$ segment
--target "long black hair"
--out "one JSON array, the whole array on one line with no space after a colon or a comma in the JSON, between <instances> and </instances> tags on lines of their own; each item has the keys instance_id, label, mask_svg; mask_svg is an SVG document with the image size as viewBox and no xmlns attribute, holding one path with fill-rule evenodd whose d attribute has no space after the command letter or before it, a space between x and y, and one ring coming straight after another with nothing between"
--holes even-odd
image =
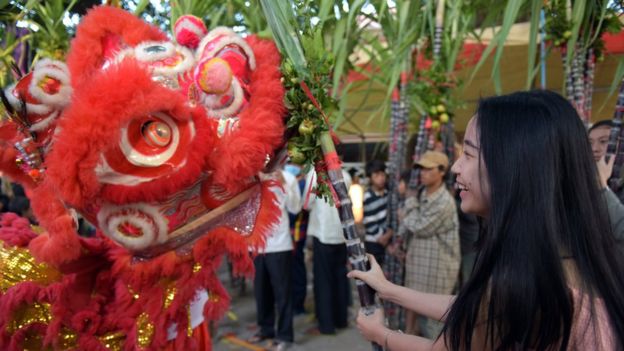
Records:
<instances>
[{"instance_id":1,"label":"long black hair","mask_svg":"<svg viewBox=\"0 0 624 351\"><path fill-rule=\"evenodd\" d=\"M603 298L619 350L624 346L624 283L621 258L615 252L615 240L610 227L604 198L600 192L596 168L583 124L571 104L558 94L546 91L530 91L481 100L477 110L476 127L481 150L480 162L484 162L490 189L488 218L483 219L485 227L479 239L479 252L472 276L458 295L448 314L443 334L450 350L470 350L474 330L484 322L486 346L498 350L532 349L537 350L566 350L570 340L574 306L562 260L570 261L575 266L581 292L591 299Z\"/></svg>"}]
</instances>

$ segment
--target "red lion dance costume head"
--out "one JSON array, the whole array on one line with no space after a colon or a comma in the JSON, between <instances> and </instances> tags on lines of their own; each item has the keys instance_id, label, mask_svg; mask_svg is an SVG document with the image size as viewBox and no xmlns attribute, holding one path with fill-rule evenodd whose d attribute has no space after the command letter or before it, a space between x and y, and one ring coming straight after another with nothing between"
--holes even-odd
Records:
<instances>
[{"instance_id":1,"label":"red lion dance costume head","mask_svg":"<svg viewBox=\"0 0 624 351\"><path fill-rule=\"evenodd\" d=\"M224 253L229 256L238 274L251 274L253 267L248 250L262 246L266 234L279 215L270 187L276 185L260 175L282 143L285 111L279 67L280 57L274 43L251 36L243 39L224 27L208 32L199 18L184 16L175 24L175 43L154 27L119 9L103 7L92 10L80 23L66 63L48 60L39 61L30 73L5 90L3 99L10 118L0 127L0 164L5 174L24 184L44 233L35 234L23 219L8 214L1 219L0 349L161 350L210 349L210 341L204 322L221 318L230 301L215 272ZM82 238L77 235L75 213L80 214L98 227L96 238Z\"/></svg>"}]
</instances>

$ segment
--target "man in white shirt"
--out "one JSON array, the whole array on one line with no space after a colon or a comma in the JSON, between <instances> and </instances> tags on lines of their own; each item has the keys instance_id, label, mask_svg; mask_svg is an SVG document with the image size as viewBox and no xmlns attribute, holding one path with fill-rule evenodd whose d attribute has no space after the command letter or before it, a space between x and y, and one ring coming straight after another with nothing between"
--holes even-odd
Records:
<instances>
[{"instance_id":1,"label":"man in white shirt","mask_svg":"<svg viewBox=\"0 0 624 351\"><path fill-rule=\"evenodd\" d=\"M283 349L293 341L293 325L292 284L292 271L293 245L289 227L288 212L297 213L301 210L301 198L296 178L287 172L281 170L269 175L276 177L281 183L284 189L274 188L276 199L282 211L279 223L275 227L272 235L267 238L266 246L254 260L255 271L254 284L254 292L257 310L257 322L260 330L250 341L257 342L274 337L277 351ZM275 313L277 307L277 334L275 327Z\"/></svg>"},{"instance_id":2,"label":"man in white shirt","mask_svg":"<svg viewBox=\"0 0 624 351\"><path fill-rule=\"evenodd\" d=\"M347 317L347 310L349 302L349 282L347 276L347 255L342 226L337 209L311 193L308 199L304 201L304 208L310 211L307 234L313 241L313 272L315 311L318 322L318 329L321 334L334 334L337 328L344 328L348 326ZM308 174L305 189L309 189L316 184L316 173L313 171ZM351 186L351 179L348 173L343 170L343 175L347 189Z\"/></svg>"}]
</instances>

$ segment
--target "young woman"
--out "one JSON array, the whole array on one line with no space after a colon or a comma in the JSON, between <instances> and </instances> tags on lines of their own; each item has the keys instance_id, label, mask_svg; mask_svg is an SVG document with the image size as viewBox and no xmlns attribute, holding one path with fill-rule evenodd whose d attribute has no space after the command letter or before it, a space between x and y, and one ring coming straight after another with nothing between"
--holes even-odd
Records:
<instances>
[{"instance_id":1,"label":"young woman","mask_svg":"<svg viewBox=\"0 0 624 351\"><path fill-rule=\"evenodd\" d=\"M364 337L392 350L624 350L624 273L621 258L614 252L614 242L585 129L573 107L562 96L546 91L532 91L485 99L480 102L477 112L468 125L464 142L464 152L451 169L457 175L457 186L462 200L461 207L464 212L476 214L482 218L483 229L478 242L479 251L472 276L456 297L427 294L391 284L385 280L377 264L373 262L369 272L351 271L348 276L364 280L378 292L380 297L400 304L419 313L446 322L442 334L434 341L389 330L383 326L383 314L379 311L370 316L358 315L358 326Z\"/></svg>"}]
</instances>

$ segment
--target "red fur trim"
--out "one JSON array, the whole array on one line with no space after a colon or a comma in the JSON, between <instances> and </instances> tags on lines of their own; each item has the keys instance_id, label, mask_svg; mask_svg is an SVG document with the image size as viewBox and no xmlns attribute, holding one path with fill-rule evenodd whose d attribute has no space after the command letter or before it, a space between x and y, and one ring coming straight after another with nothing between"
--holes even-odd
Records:
<instances>
[{"instance_id":1,"label":"red fur trim","mask_svg":"<svg viewBox=\"0 0 624 351\"><path fill-rule=\"evenodd\" d=\"M166 41L168 37L157 28L148 24L130 13L114 7L101 6L89 11L87 15L83 17L77 29L76 38L72 41L67 60L71 76L72 86L76 87L90 78L91 74L100 69L105 61L105 46L113 42L119 44L121 49L125 46L134 46L145 41Z\"/></svg>"},{"instance_id":2,"label":"red fur trim","mask_svg":"<svg viewBox=\"0 0 624 351\"><path fill-rule=\"evenodd\" d=\"M25 247L36 235L32 230L30 223L27 218L23 218L13 213L5 213L0 216L0 241L2 241L10 246Z\"/></svg>"},{"instance_id":3,"label":"red fur trim","mask_svg":"<svg viewBox=\"0 0 624 351\"><path fill-rule=\"evenodd\" d=\"M236 184L254 175L263 168L266 160L266 155L272 156L273 150L281 144L284 127L283 120L285 113L285 108L283 104L284 89L280 82L281 75L279 69L281 59L276 47L272 42L251 36L246 39L254 52L256 58L257 66L251 77L249 106L240 114L240 122L238 130L223 137L214 153L210 155L209 165L214 171L215 183L224 185L228 191L234 190Z\"/></svg>"},{"instance_id":4,"label":"red fur trim","mask_svg":"<svg viewBox=\"0 0 624 351\"><path fill-rule=\"evenodd\" d=\"M9 177L12 181L21 183L26 189L34 187L35 185L32 179L23 172L16 164L16 158L18 154L12 144L17 140L11 139L0 139L0 169L3 177Z\"/></svg>"},{"instance_id":5,"label":"red fur trim","mask_svg":"<svg viewBox=\"0 0 624 351\"><path fill-rule=\"evenodd\" d=\"M204 154L212 150L214 124L199 115L200 109L189 110L182 96L152 81L150 75L133 60L126 60L120 64L94 76L89 85L76 92L74 97L75 103L66 110L64 117L59 123L61 130L57 137L54 147L47 157L47 180L55 184L64 200L79 208L83 208L97 197L116 203L144 201L148 202L160 200L179 190L189 186L198 178L204 165L202 158ZM120 138L120 129L128 121L138 116L143 116L160 111L165 111L175 119L188 120L193 116L197 135L189 148L186 165L182 169L146 184L134 187L114 186L104 186L97 180L94 169L100 161L100 155L112 145L117 144Z\"/></svg>"},{"instance_id":6,"label":"red fur trim","mask_svg":"<svg viewBox=\"0 0 624 351\"><path fill-rule=\"evenodd\" d=\"M48 184L43 184L33 190L33 194L31 203L33 210L41 225L47 230L47 234L41 234L30 242L29 247L34 257L41 261L56 265L70 261L76 258L80 255L80 243L75 228L74 220L64 206L55 195Z\"/></svg>"}]
</instances>

